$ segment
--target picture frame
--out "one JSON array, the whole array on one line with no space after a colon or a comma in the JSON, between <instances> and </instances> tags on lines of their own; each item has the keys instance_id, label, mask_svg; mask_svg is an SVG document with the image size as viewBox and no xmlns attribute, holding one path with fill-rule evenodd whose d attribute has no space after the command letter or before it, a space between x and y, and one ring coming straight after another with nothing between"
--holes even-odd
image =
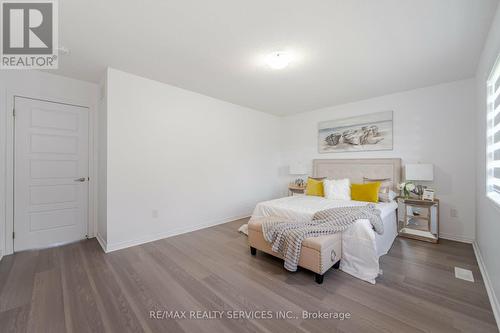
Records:
<instances>
[{"instance_id":1,"label":"picture frame","mask_svg":"<svg viewBox=\"0 0 500 333\"><path fill-rule=\"evenodd\" d=\"M318 149L319 153L352 152L368 151L387 150L393 150L393 111L384 111L358 116L320 122L318 125Z\"/></svg>"},{"instance_id":2,"label":"picture frame","mask_svg":"<svg viewBox=\"0 0 500 333\"><path fill-rule=\"evenodd\" d=\"M433 201L434 201L434 197L435 191L432 189L425 188L423 191L422 198L422 200Z\"/></svg>"}]
</instances>

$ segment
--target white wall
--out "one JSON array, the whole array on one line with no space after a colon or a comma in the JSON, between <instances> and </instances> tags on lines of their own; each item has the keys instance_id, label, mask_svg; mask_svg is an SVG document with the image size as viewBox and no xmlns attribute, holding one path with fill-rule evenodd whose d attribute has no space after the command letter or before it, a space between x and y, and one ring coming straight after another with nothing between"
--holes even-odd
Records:
<instances>
[{"instance_id":1,"label":"white wall","mask_svg":"<svg viewBox=\"0 0 500 333\"><path fill-rule=\"evenodd\" d=\"M95 84L54 75L48 73L37 71L11 70L12 71L1 70L0 75L0 194L0 251L4 254L12 253L12 219L11 210L7 209L7 202L12 203L12 179L6 176L9 166L7 157L12 154L11 148L7 146L7 138L12 135L7 131L12 121L12 104L14 95L43 99L87 106L91 108L91 121L95 119L94 114L96 110L97 94L98 88ZM96 202L89 202L92 211ZM91 213L89 216L92 222L95 216ZM94 141L90 143L95 145Z\"/></svg>"},{"instance_id":2,"label":"white wall","mask_svg":"<svg viewBox=\"0 0 500 333\"><path fill-rule=\"evenodd\" d=\"M98 177L97 191L98 195L97 224L97 228L96 237L103 247L106 248L107 238L107 161L108 157L107 152L108 133L107 126L107 70L106 74L100 83L99 100L98 125L98 136L99 140L98 151L98 167L97 171Z\"/></svg>"},{"instance_id":3,"label":"white wall","mask_svg":"<svg viewBox=\"0 0 500 333\"><path fill-rule=\"evenodd\" d=\"M202 95L119 71L110 69L108 75L107 135L108 139L107 184L107 251L250 215L256 202L277 197L279 156L279 118ZM159 217L153 217L155 209Z\"/></svg>"},{"instance_id":4,"label":"white wall","mask_svg":"<svg viewBox=\"0 0 500 333\"><path fill-rule=\"evenodd\" d=\"M470 79L431 87L384 96L344 105L322 109L284 118L283 163L287 165L294 161L305 161L312 169L312 158L370 158L399 157L403 159L403 163L421 162L434 164L435 181L433 185L441 204L440 217L440 232L442 237L472 242L474 238L475 199L474 158L474 115L475 101L474 80ZM318 122L386 110L394 110L394 151L318 154ZM452 208L457 210L458 218L452 218L450 212Z\"/></svg>"},{"instance_id":5,"label":"white wall","mask_svg":"<svg viewBox=\"0 0 500 333\"><path fill-rule=\"evenodd\" d=\"M499 6L483 51L476 75L477 87L477 112L476 116L477 124L477 144L476 149L477 153L476 157L477 165L477 188L476 241L483 260L487 278L491 283L492 293L489 298L492 300L492 305L496 311L496 317L498 325L500 326L500 307L499 303L500 295L500 261L499 257L500 251L500 207L486 197L486 110L486 82L490 72L497 58L500 54L500 6Z\"/></svg>"}]
</instances>

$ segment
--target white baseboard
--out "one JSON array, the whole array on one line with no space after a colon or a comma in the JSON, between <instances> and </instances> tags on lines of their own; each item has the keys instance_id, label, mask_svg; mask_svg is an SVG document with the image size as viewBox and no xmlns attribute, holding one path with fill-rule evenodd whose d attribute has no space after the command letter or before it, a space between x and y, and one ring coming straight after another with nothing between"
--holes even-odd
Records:
<instances>
[{"instance_id":1,"label":"white baseboard","mask_svg":"<svg viewBox=\"0 0 500 333\"><path fill-rule=\"evenodd\" d=\"M474 239L471 239L466 237L449 234L443 233L439 233L439 238L440 238L448 240L456 241L464 243L472 244L474 243Z\"/></svg>"},{"instance_id":2,"label":"white baseboard","mask_svg":"<svg viewBox=\"0 0 500 333\"><path fill-rule=\"evenodd\" d=\"M97 231L96 236L96 238L101 247L105 253L109 252L107 250L107 243Z\"/></svg>"},{"instance_id":3,"label":"white baseboard","mask_svg":"<svg viewBox=\"0 0 500 333\"><path fill-rule=\"evenodd\" d=\"M490 279L485 265L477 242L472 243L474 251L480 270L490 302L499 331L500 331L500 304L495 293Z\"/></svg>"},{"instance_id":4,"label":"white baseboard","mask_svg":"<svg viewBox=\"0 0 500 333\"><path fill-rule=\"evenodd\" d=\"M154 241L178 235L202 229L237 220L250 217L251 214L244 214L246 215L229 217L219 221L203 223L198 225L178 228L161 233L157 233L148 235L137 239L121 242L111 244L103 242L106 246L101 245L106 253L130 247L135 246ZM98 237L98 241L101 242Z\"/></svg>"}]
</instances>

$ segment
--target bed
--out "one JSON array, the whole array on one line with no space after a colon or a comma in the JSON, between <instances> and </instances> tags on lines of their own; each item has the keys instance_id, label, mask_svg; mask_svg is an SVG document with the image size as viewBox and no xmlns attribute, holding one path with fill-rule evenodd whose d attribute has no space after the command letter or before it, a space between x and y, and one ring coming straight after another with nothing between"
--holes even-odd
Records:
<instances>
[{"instance_id":1,"label":"bed","mask_svg":"<svg viewBox=\"0 0 500 333\"><path fill-rule=\"evenodd\" d=\"M384 232L381 236L374 232L368 220L359 220L342 234L342 259L340 265L341 270L358 278L374 284L379 272L378 258L389 251L397 235L396 201L387 203L377 203L376 207L381 211L381 216L384 226ZM313 176L334 179L349 178L352 183L362 183L364 178L377 179L391 179L395 188L400 181L401 173L401 159L319 159L313 161ZM330 208L351 206L366 205L367 202L335 200L330 200L322 197L306 196L292 196L258 203L255 208L251 219L272 216L284 217L292 221L310 221L315 212ZM246 229L243 225L239 230L245 233Z\"/></svg>"}]
</instances>

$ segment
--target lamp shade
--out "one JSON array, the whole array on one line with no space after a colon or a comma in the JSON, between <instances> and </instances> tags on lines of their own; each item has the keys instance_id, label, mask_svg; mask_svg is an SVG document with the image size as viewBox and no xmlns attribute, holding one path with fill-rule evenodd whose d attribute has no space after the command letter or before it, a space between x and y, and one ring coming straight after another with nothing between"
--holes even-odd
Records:
<instances>
[{"instance_id":1,"label":"lamp shade","mask_svg":"<svg viewBox=\"0 0 500 333\"><path fill-rule=\"evenodd\" d=\"M433 181L433 164L407 164L405 167L405 176L406 180L425 181Z\"/></svg>"},{"instance_id":2,"label":"lamp shade","mask_svg":"<svg viewBox=\"0 0 500 333\"><path fill-rule=\"evenodd\" d=\"M297 162L295 163L290 164L289 169L289 174L292 175L305 175L308 173L304 164L300 162Z\"/></svg>"}]
</instances>

